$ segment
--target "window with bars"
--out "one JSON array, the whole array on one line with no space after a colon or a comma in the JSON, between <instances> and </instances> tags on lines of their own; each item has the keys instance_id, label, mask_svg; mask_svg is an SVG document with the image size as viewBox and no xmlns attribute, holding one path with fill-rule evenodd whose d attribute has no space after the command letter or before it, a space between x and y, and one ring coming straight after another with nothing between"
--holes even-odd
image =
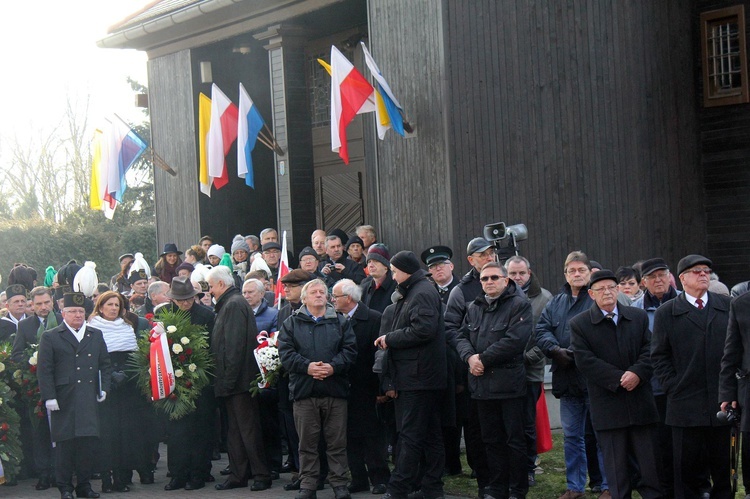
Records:
<instances>
[{"instance_id":1,"label":"window with bars","mask_svg":"<svg viewBox=\"0 0 750 499\"><path fill-rule=\"evenodd\" d=\"M329 126L330 124L331 78L326 70L316 59L321 59L330 65L330 49L324 52L308 54L308 87L310 94L309 100L312 123L313 128ZM352 50L350 49L339 47L343 54L350 60L352 59Z\"/></svg>"},{"instance_id":2,"label":"window with bars","mask_svg":"<svg viewBox=\"0 0 750 499\"><path fill-rule=\"evenodd\" d=\"M741 5L708 12L701 13L701 23L704 106L708 107L744 103L748 102L747 62L745 38L745 28L744 7Z\"/></svg>"}]
</instances>

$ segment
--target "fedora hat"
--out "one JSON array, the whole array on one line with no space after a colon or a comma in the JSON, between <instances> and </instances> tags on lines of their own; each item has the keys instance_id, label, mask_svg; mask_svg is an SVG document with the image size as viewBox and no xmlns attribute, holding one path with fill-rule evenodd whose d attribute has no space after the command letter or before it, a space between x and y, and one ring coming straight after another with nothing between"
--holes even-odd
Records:
<instances>
[{"instance_id":1,"label":"fedora hat","mask_svg":"<svg viewBox=\"0 0 750 499\"><path fill-rule=\"evenodd\" d=\"M175 277L172 281L170 288L165 294L168 298L176 300L184 300L192 298L200 294L201 296L204 294L195 290L189 278L185 277Z\"/></svg>"},{"instance_id":2,"label":"fedora hat","mask_svg":"<svg viewBox=\"0 0 750 499\"><path fill-rule=\"evenodd\" d=\"M183 253L182 252L178 250L177 245L174 243L166 243L162 252L159 256L162 257L170 253L175 253L178 255L182 255Z\"/></svg>"}]
</instances>

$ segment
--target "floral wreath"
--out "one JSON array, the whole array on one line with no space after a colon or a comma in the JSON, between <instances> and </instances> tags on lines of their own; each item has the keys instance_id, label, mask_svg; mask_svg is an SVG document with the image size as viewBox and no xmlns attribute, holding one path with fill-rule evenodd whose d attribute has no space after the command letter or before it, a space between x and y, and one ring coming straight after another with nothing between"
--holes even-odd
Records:
<instances>
[{"instance_id":1,"label":"floral wreath","mask_svg":"<svg viewBox=\"0 0 750 499\"><path fill-rule=\"evenodd\" d=\"M138 340L138 350L130 354L129 363L130 369L137 378L137 383L142 392L153 401L155 407L168 415L170 420L177 420L195 411L196 402L202 391L209 383L213 362L209 351L208 334L204 326L192 324L188 312L180 310L172 311L165 307L159 310L156 322L153 314L145 315L153 329L147 334L141 335ZM163 346L161 353L167 369L162 373L161 368L155 373L153 360L154 350ZM155 396L154 385L161 381L157 377L163 373L166 381L160 395Z\"/></svg>"}]
</instances>

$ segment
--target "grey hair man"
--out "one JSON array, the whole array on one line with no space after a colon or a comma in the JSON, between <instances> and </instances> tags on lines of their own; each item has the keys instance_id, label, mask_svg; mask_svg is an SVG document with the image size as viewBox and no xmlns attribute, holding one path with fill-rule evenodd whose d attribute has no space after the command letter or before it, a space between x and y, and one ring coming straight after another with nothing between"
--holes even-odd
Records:
<instances>
[{"instance_id":1,"label":"grey hair man","mask_svg":"<svg viewBox=\"0 0 750 499\"><path fill-rule=\"evenodd\" d=\"M259 373L259 369L253 353L258 332L252 308L234 285L234 279L229 269L223 265L211 269L207 274L209 289L216 302L215 308L216 316L210 349L215 361L215 395L223 401L227 409L228 423L228 449L230 464L230 474L224 483L215 485L218 490L226 490L246 486L251 472L255 478L250 490L265 490L271 486L271 476L267 463L260 422L260 412L258 400L249 391Z\"/></svg>"},{"instance_id":2,"label":"grey hair man","mask_svg":"<svg viewBox=\"0 0 750 499\"><path fill-rule=\"evenodd\" d=\"M357 358L349 373L351 390L348 401L347 454L352 479L349 488L350 492L370 491L369 482L373 484L373 494L384 494L390 473L387 463L385 433L383 425L376 412L376 400L379 394L379 379L377 374L373 372L376 348L374 343L378 336L381 322L381 313L368 308L361 300L363 292L356 283L349 279L342 279L334 285L332 293L333 303L336 311L349 316L356 339Z\"/></svg>"}]
</instances>

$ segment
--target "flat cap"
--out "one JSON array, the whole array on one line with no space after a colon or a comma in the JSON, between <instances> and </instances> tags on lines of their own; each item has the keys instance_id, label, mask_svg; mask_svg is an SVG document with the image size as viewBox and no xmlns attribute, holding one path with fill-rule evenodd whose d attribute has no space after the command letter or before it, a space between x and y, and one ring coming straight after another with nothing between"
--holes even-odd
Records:
<instances>
[{"instance_id":1,"label":"flat cap","mask_svg":"<svg viewBox=\"0 0 750 499\"><path fill-rule=\"evenodd\" d=\"M589 287L591 287L597 282L605 280L611 280L617 284L617 279L615 275L611 270L607 269L603 269L593 273L590 280Z\"/></svg>"},{"instance_id":2,"label":"flat cap","mask_svg":"<svg viewBox=\"0 0 750 499\"><path fill-rule=\"evenodd\" d=\"M294 269L280 279L280 283L290 284L305 283L310 281L315 278L309 273L301 269Z\"/></svg>"},{"instance_id":3,"label":"flat cap","mask_svg":"<svg viewBox=\"0 0 750 499\"><path fill-rule=\"evenodd\" d=\"M706 257L699 255L695 254L691 254L684 257L679 261L678 266L678 275L680 275L689 269L695 266L700 265L705 265L712 268L712 261Z\"/></svg>"},{"instance_id":4,"label":"flat cap","mask_svg":"<svg viewBox=\"0 0 750 499\"><path fill-rule=\"evenodd\" d=\"M480 237L478 237L473 239L468 243L467 248L467 255L471 255L474 253L480 253L493 246L491 243L485 239Z\"/></svg>"},{"instance_id":5,"label":"flat cap","mask_svg":"<svg viewBox=\"0 0 750 499\"><path fill-rule=\"evenodd\" d=\"M657 270L669 269L669 267L664 259L660 258L653 258L647 260L642 263L641 270L641 275L644 276L649 275Z\"/></svg>"}]
</instances>

